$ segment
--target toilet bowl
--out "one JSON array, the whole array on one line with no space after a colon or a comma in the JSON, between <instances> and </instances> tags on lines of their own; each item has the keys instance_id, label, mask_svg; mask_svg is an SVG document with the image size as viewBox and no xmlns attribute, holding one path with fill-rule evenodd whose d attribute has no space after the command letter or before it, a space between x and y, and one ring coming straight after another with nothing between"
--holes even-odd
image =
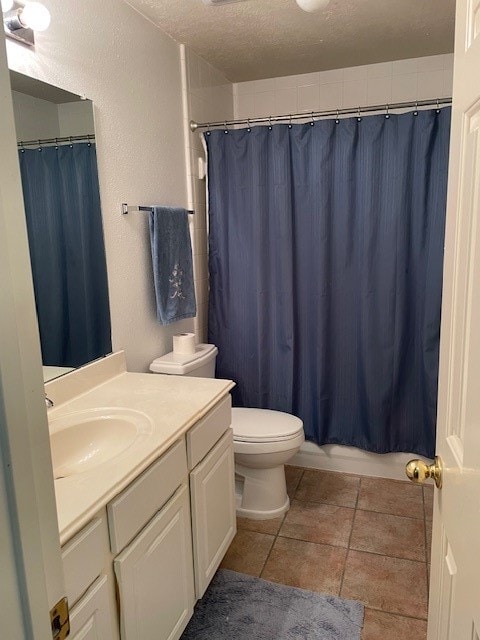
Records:
<instances>
[{"instance_id":1,"label":"toilet bowl","mask_svg":"<svg viewBox=\"0 0 480 640\"><path fill-rule=\"evenodd\" d=\"M232 413L232 425L234 437L237 515L254 519L271 519L284 514L289 508L289 498L287 493L284 466L298 451L304 440L303 422L298 418L289 414L271 410L248 408L233 408Z\"/></svg>"},{"instance_id":2,"label":"toilet bowl","mask_svg":"<svg viewBox=\"0 0 480 640\"><path fill-rule=\"evenodd\" d=\"M254 519L272 519L284 514L289 508L289 498L287 493L284 466L298 451L304 440L303 422L298 418L286 413L267 409L245 408L232 408L232 422L235 462L235 483L237 515ZM194 354L177 354L171 352L153 361L150 366L151 371L157 373L203 377L214 377L217 347L209 344L198 344Z\"/></svg>"}]
</instances>

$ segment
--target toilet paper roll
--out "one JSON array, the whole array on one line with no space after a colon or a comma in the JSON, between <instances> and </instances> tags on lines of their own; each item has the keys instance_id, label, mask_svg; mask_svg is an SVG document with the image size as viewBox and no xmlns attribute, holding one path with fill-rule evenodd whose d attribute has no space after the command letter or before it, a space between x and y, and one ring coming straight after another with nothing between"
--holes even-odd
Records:
<instances>
[{"instance_id":1,"label":"toilet paper roll","mask_svg":"<svg viewBox=\"0 0 480 640\"><path fill-rule=\"evenodd\" d=\"M182 355L195 354L195 333L181 333L173 335L173 352L176 354Z\"/></svg>"}]
</instances>

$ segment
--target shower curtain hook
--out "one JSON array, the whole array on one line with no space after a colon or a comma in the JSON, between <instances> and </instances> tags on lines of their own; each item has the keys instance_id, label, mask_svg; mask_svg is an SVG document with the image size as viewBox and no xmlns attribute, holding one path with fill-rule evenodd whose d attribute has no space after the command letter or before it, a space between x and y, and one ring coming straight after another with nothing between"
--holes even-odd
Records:
<instances>
[{"instance_id":1,"label":"shower curtain hook","mask_svg":"<svg viewBox=\"0 0 480 640\"><path fill-rule=\"evenodd\" d=\"M437 98L436 103L437 106L436 113L440 113L439 98Z\"/></svg>"},{"instance_id":2,"label":"shower curtain hook","mask_svg":"<svg viewBox=\"0 0 480 640\"><path fill-rule=\"evenodd\" d=\"M69 137L70 143L70 148L73 148L72 136Z\"/></svg>"},{"instance_id":3,"label":"shower curtain hook","mask_svg":"<svg viewBox=\"0 0 480 640\"><path fill-rule=\"evenodd\" d=\"M250 132L251 132L251 129L250 120L251 119L247 118L247 131Z\"/></svg>"},{"instance_id":4,"label":"shower curtain hook","mask_svg":"<svg viewBox=\"0 0 480 640\"><path fill-rule=\"evenodd\" d=\"M291 129L292 127L292 116L290 113L289 117L289 121L288 128Z\"/></svg>"},{"instance_id":5,"label":"shower curtain hook","mask_svg":"<svg viewBox=\"0 0 480 640\"><path fill-rule=\"evenodd\" d=\"M41 144L41 140L39 138L38 143L38 151L41 152L42 150Z\"/></svg>"},{"instance_id":6,"label":"shower curtain hook","mask_svg":"<svg viewBox=\"0 0 480 640\"><path fill-rule=\"evenodd\" d=\"M314 118L314 113L312 110L311 115L311 120L310 125L313 126L314 126L315 123Z\"/></svg>"},{"instance_id":7,"label":"shower curtain hook","mask_svg":"<svg viewBox=\"0 0 480 640\"><path fill-rule=\"evenodd\" d=\"M55 149L58 150L58 139L56 136L55 141Z\"/></svg>"},{"instance_id":8,"label":"shower curtain hook","mask_svg":"<svg viewBox=\"0 0 480 640\"><path fill-rule=\"evenodd\" d=\"M415 102L415 107L414 116L418 116L418 101Z\"/></svg>"},{"instance_id":9,"label":"shower curtain hook","mask_svg":"<svg viewBox=\"0 0 480 640\"><path fill-rule=\"evenodd\" d=\"M91 137L88 133L87 138L87 146L90 147L91 147L90 137Z\"/></svg>"},{"instance_id":10,"label":"shower curtain hook","mask_svg":"<svg viewBox=\"0 0 480 640\"><path fill-rule=\"evenodd\" d=\"M336 112L336 116L335 123L338 124L339 124L339 110L337 107Z\"/></svg>"},{"instance_id":11,"label":"shower curtain hook","mask_svg":"<svg viewBox=\"0 0 480 640\"><path fill-rule=\"evenodd\" d=\"M386 111L385 118L388 119L390 118L389 110L389 106L387 103L386 107Z\"/></svg>"},{"instance_id":12,"label":"shower curtain hook","mask_svg":"<svg viewBox=\"0 0 480 640\"><path fill-rule=\"evenodd\" d=\"M272 117L270 114L268 118L269 124L269 130L272 130Z\"/></svg>"},{"instance_id":13,"label":"shower curtain hook","mask_svg":"<svg viewBox=\"0 0 480 640\"><path fill-rule=\"evenodd\" d=\"M359 105L358 109L358 113L357 120L359 122L361 122L362 118L361 117L361 108Z\"/></svg>"},{"instance_id":14,"label":"shower curtain hook","mask_svg":"<svg viewBox=\"0 0 480 640\"><path fill-rule=\"evenodd\" d=\"M25 153L25 150L23 141L21 141L20 144L21 149L21 153Z\"/></svg>"},{"instance_id":15,"label":"shower curtain hook","mask_svg":"<svg viewBox=\"0 0 480 640\"><path fill-rule=\"evenodd\" d=\"M227 121L224 121L224 125L225 129L224 128L224 133L227 134L229 133L227 125Z\"/></svg>"},{"instance_id":16,"label":"shower curtain hook","mask_svg":"<svg viewBox=\"0 0 480 640\"><path fill-rule=\"evenodd\" d=\"M210 123L207 123L207 128L206 135L209 136L210 136L211 133L210 128Z\"/></svg>"}]
</instances>

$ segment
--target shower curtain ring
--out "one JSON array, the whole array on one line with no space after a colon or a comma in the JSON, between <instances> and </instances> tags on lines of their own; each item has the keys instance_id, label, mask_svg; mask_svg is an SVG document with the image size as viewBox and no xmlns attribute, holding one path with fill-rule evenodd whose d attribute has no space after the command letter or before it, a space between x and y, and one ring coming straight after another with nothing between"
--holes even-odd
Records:
<instances>
[{"instance_id":1,"label":"shower curtain ring","mask_svg":"<svg viewBox=\"0 0 480 640\"><path fill-rule=\"evenodd\" d=\"M312 110L311 115L311 120L310 125L313 126L314 126L315 123L314 118L314 113Z\"/></svg>"},{"instance_id":2,"label":"shower curtain ring","mask_svg":"<svg viewBox=\"0 0 480 640\"><path fill-rule=\"evenodd\" d=\"M390 118L389 110L389 106L387 103L386 107L386 111L385 118L388 119Z\"/></svg>"}]
</instances>

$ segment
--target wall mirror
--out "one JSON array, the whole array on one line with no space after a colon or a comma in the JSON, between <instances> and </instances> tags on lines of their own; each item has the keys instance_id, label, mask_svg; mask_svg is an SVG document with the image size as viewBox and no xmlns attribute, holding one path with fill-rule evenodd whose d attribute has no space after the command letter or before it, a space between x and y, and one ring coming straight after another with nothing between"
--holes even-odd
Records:
<instances>
[{"instance_id":1,"label":"wall mirror","mask_svg":"<svg viewBox=\"0 0 480 640\"><path fill-rule=\"evenodd\" d=\"M107 275L96 157L95 135L92 102L76 95L11 70L10 76L31 263L44 369L44 381L48 380L111 352L111 338Z\"/></svg>"}]
</instances>

